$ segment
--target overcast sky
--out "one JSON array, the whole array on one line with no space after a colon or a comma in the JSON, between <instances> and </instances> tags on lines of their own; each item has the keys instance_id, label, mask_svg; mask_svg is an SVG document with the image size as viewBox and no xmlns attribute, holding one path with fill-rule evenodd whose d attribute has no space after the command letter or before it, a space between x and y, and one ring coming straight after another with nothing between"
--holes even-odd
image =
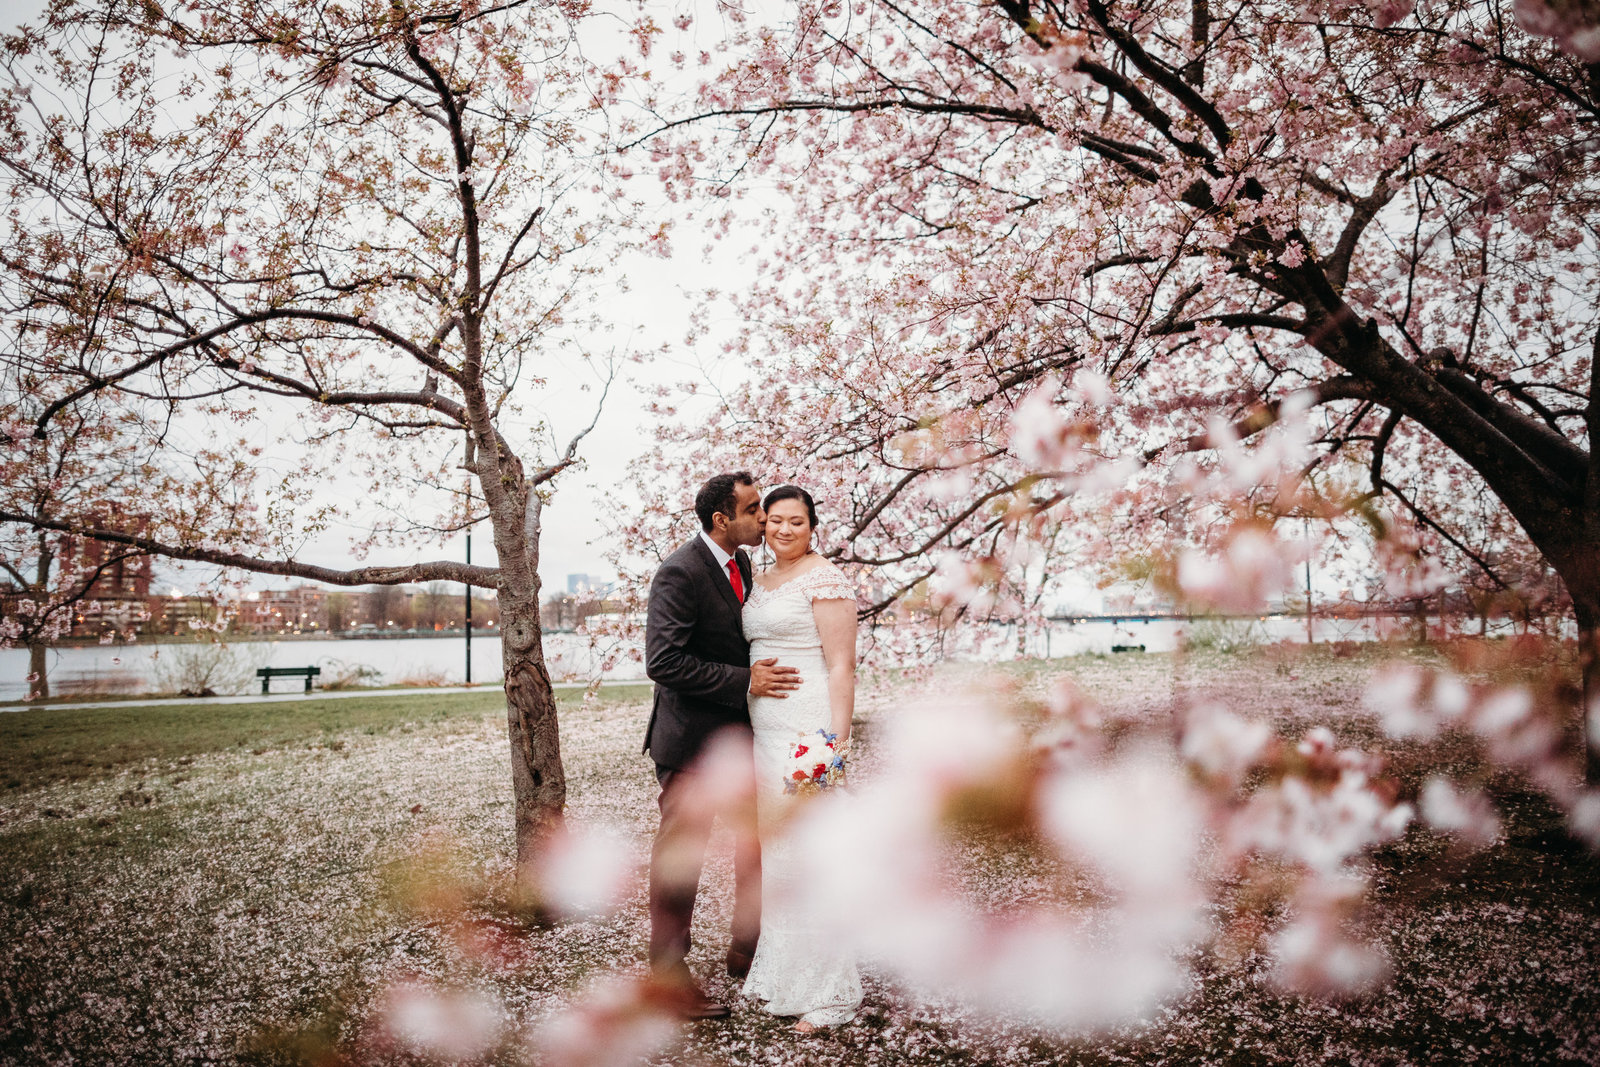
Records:
<instances>
[{"instance_id":1,"label":"overcast sky","mask_svg":"<svg viewBox=\"0 0 1600 1067\"><path fill-rule=\"evenodd\" d=\"M540 569L546 591L565 590L569 573L585 573L611 578L602 538L605 512L637 505L623 485L627 465L649 445L651 428L646 422L641 387L713 376L725 385L737 379L741 369L719 364L715 339L692 351L683 344L691 313L701 290L714 287L726 292L748 276L749 266L733 247L749 248L749 240L728 242L708 260L701 251L705 243L697 222L684 227L675 240L672 259L633 254L619 259L613 272L599 283L600 302L615 327L596 355L617 347L647 353L669 344L669 355L624 367L624 377L613 385L597 425L581 448L586 467L560 476L552 503L545 508ZM549 387L527 405L529 415L547 417L555 437L563 444L594 415L598 383L593 371L573 361L565 372L530 366L530 373L549 375ZM366 533L358 516L313 540L299 558L337 568L355 564L347 544ZM463 558L465 538L455 537L440 548L435 542L411 553L373 552L366 563L407 562L412 558ZM8 29L38 19L44 0L0 0L0 20ZM486 564L493 559L489 528L483 523L473 539L473 561ZM180 575L163 568L163 586L178 587L198 581L195 570ZM252 575L248 583L255 588L282 586L285 579ZM713 334L723 334L732 323L712 321ZM636 179L636 195L647 192L647 179ZM696 487L685 486L686 502Z\"/></svg>"}]
</instances>

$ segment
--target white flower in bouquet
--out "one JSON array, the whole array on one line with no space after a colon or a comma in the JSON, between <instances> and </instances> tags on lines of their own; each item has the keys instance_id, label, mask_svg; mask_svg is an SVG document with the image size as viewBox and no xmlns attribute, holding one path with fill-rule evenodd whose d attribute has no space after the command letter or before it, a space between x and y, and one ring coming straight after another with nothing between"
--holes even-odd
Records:
<instances>
[{"instance_id":1,"label":"white flower in bouquet","mask_svg":"<svg viewBox=\"0 0 1600 1067\"><path fill-rule=\"evenodd\" d=\"M785 790L792 790L806 786L823 789L833 785L833 772L837 757L833 736L821 730L799 735L796 742L791 745L789 763L784 772Z\"/></svg>"}]
</instances>

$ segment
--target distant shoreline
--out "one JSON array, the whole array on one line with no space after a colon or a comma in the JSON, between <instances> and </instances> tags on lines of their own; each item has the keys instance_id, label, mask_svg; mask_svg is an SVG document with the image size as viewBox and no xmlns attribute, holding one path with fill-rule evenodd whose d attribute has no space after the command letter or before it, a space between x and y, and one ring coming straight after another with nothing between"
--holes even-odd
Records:
<instances>
[{"instance_id":1,"label":"distant shoreline","mask_svg":"<svg viewBox=\"0 0 1600 1067\"><path fill-rule=\"evenodd\" d=\"M240 634L226 635L227 642L271 641L317 642L351 640L438 639L446 638L465 640L465 631L460 629L438 631L428 630L360 631ZM179 634L145 634L132 641L119 639L105 643L105 647L134 647L138 646L199 643L195 637ZM86 648L103 646L97 637L81 637L58 640L47 644L46 648ZM473 638L499 638L501 631L495 628L473 628ZM569 629L547 630L543 634L576 632Z\"/></svg>"}]
</instances>

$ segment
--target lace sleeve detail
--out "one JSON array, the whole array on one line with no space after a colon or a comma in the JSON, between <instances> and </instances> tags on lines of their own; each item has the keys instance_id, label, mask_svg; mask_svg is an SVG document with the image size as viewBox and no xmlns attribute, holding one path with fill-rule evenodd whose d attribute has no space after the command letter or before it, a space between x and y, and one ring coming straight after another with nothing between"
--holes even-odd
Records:
<instances>
[{"instance_id":1,"label":"lace sleeve detail","mask_svg":"<svg viewBox=\"0 0 1600 1067\"><path fill-rule=\"evenodd\" d=\"M856 595L853 585L846 576L835 567L827 565L816 568L796 580L799 590L808 600L831 599L856 600Z\"/></svg>"}]
</instances>

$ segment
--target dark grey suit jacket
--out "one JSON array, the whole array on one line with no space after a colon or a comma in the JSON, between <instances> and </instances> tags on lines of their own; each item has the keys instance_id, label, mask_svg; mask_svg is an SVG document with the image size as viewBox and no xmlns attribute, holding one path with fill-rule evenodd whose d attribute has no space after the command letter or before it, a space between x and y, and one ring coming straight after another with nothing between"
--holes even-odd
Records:
<instances>
[{"instance_id":1,"label":"dark grey suit jacket","mask_svg":"<svg viewBox=\"0 0 1600 1067\"><path fill-rule=\"evenodd\" d=\"M666 558L652 580L649 596L645 645L646 675L656 683L653 708L643 748L660 767L680 769L690 765L712 734L729 725L749 729L747 698L750 681L749 648L740 623L741 605L725 570L719 568L709 546L697 535ZM752 570L748 556L741 548L735 554L747 594L751 588Z\"/></svg>"}]
</instances>

